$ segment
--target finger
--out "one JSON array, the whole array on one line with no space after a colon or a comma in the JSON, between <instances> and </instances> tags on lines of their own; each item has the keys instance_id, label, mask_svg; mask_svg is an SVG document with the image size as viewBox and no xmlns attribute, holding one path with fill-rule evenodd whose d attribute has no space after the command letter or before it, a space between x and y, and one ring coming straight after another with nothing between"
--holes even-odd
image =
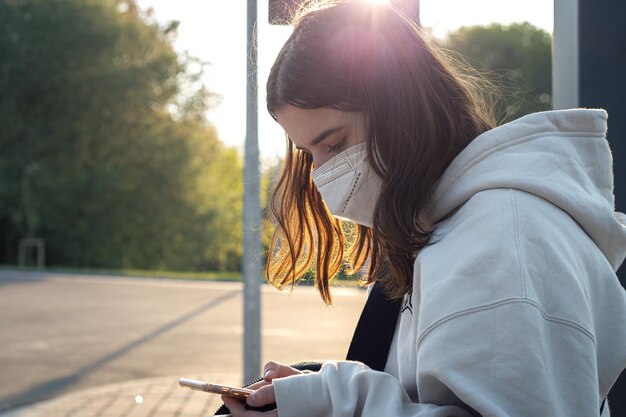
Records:
<instances>
[{"instance_id":1,"label":"finger","mask_svg":"<svg viewBox=\"0 0 626 417\"><path fill-rule=\"evenodd\" d=\"M266 412L262 412L251 410L246 410L244 404L237 399L231 397L221 396L224 403L229 409L232 417L278 417L277 410L273 410Z\"/></svg>"},{"instance_id":2,"label":"finger","mask_svg":"<svg viewBox=\"0 0 626 417\"><path fill-rule=\"evenodd\" d=\"M246 412L244 403L239 400L235 398L227 396L222 396L222 400L224 404L230 411L233 417L239 416Z\"/></svg>"},{"instance_id":3,"label":"finger","mask_svg":"<svg viewBox=\"0 0 626 417\"><path fill-rule=\"evenodd\" d=\"M258 389L249 395L246 401L247 404L254 407L259 407L270 404L274 404L276 402L274 389L273 385L269 384Z\"/></svg>"},{"instance_id":4,"label":"finger","mask_svg":"<svg viewBox=\"0 0 626 417\"><path fill-rule=\"evenodd\" d=\"M267 382L271 382L275 378L280 378L301 373L302 372L287 365L271 361L264 366L264 370L263 379Z\"/></svg>"},{"instance_id":5,"label":"finger","mask_svg":"<svg viewBox=\"0 0 626 417\"><path fill-rule=\"evenodd\" d=\"M255 390L261 387L269 384L270 383L263 380L260 381L245 387L248 389Z\"/></svg>"}]
</instances>

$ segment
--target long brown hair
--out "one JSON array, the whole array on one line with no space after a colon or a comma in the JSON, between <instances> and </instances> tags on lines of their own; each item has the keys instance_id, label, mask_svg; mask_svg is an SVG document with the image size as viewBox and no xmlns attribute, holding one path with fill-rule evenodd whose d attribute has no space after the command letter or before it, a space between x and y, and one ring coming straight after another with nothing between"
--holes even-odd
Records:
<instances>
[{"instance_id":1,"label":"long brown hair","mask_svg":"<svg viewBox=\"0 0 626 417\"><path fill-rule=\"evenodd\" d=\"M391 6L373 6L361 1L332 3L306 11L295 22L294 31L280 52L271 70L267 84L267 107L272 116L287 104L307 109L327 107L344 111L364 112L368 123L366 142L369 162L383 183L374 213L372 229L357 225L352 226L331 216L311 179L312 159L307 153L297 150L288 139L285 164L269 206L278 224L269 249L266 273L269 281L279 288L296 281L313 267L316 284L325 302L331 303L329 283L342 266L349 272L361 270L368 262L368 271L364 282L380 281L389 297L400 298L411 288L415 256L431 239L433 225L423 223L421 213L428 204L437 182L450 162L479 134L496 126L487 104L478 93L474 79L459 72L453 60L436 47L413 21Z\"/></svg>"}]
</instances>

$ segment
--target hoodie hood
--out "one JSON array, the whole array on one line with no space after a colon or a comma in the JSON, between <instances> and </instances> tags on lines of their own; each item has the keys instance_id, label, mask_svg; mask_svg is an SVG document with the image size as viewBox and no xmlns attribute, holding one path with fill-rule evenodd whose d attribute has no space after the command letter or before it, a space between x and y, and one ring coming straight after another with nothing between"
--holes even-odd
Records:
<instances>
[{"instance_id":1,"label":"hoodie hood","mask_svg":"<svg viewBox=\"0 0 626 417\"><path fill-rule=\"evenodd\" d=\"M606 138L607 114L604 110L575 109L534 113L486 132L474 139L453 161L440 180L433 195L432 202L425 212L424 219L428 224L436 224L466 202L476 193L493 188L514 188L539 196L568 213L595 242L616 271L626 255L626 219L623 214L614 212L612 157Z\"/></svg>"}]
</instances>

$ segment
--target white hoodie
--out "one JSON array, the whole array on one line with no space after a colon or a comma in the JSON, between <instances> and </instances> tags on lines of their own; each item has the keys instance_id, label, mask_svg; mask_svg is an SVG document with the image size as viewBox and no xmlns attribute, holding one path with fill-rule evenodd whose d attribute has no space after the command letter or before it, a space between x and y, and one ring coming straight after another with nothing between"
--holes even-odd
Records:
<instances>
[{"instance_id":1,"label":"white hoodie","mask_svg":"<svg viewBox=\"0 0 626 417\"><path fill-rule=\"evenodd\" d=\"M626 364L626 296L614 273L626 255L626 231L620 213L614 213L612 158L606 139L606 113L601 110L569 110L533 114L481 134L451 163L439 183L426 218L436 226L433 244L422 250L415 260L413 291L404 300L384 373L374 371L359 363L344 361L325 363L320 372L274 380L279 417L320 417L471 416L552 417L599 416L600 404Z\"/></svg>"}]
</instances>

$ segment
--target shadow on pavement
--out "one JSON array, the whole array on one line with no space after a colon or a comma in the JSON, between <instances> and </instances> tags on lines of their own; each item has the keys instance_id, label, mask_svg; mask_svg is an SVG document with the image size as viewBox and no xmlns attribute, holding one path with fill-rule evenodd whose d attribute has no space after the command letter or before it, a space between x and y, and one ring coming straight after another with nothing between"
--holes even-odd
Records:
<instances>
[{"instance_id":1,"label":"shadow on pavement","mask_svg":"<svg viewBox=\"0 0 626 417\"><path fill-rule=\"evenodd\" d=\"M118 349L104 356L90 364L80 369L75 373L38 384L18 394L0 399L0 412L13 408L35 402L51 398L64 393L70 388L79 382L90 373L121 357L136 348L193 318L240 294L239 290L229 292L206 303L194 309L180 317L171 321Z\"/></svg>"}]
</instances>

